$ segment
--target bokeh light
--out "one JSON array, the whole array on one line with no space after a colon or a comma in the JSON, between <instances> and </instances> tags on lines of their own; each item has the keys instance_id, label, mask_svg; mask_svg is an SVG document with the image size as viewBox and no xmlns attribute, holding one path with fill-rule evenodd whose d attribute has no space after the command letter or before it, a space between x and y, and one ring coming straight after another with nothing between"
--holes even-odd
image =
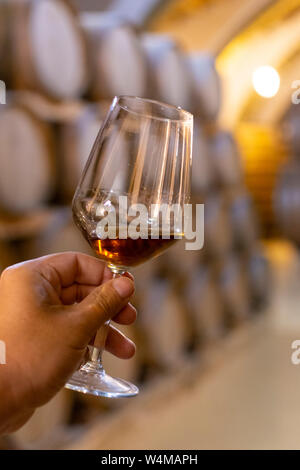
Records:
<instances>
[{"instance_id":1,"label":"bokeh light","mask_svg":"<svg viewBox=\"0 0 300 470\"><path fill-rule=\"evenodd\" d=\"M274 97L277 93L279 89L280 85L280 77L276 69L271 66L267 65L265 66L261 66L254 70L252 77L252 81L254 89L259 95L263 97L268 98Z\"/></svg>"}]
</instances>

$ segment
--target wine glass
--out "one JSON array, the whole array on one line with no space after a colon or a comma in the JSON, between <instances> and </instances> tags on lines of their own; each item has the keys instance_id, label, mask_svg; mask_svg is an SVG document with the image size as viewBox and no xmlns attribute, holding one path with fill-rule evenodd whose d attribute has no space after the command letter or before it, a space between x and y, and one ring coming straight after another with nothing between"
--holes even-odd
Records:
<instances>
[{"instance_id":1,"label":"wine glass","mask_svg":"<svg viewBox=\"0 0 300 470\"><path fill-rule=\"evenodd\" d=\"M75 222L99 258L105 260L114 276L122 275L130 268L158 255L167 248L183 237L182 212L190 197L190 175L192 147L193 116L181 108L142 98L127 96L115 97L93 147L74 197L72 208ZM93 346L89 346L89 359L69 380L65 387L81 392L99 396L114 397L128 397L138 394L138 387L124 380L111 377L104 371L101 359L109 326L108 321L97 333Z\"/></svg>"}]
</instances>

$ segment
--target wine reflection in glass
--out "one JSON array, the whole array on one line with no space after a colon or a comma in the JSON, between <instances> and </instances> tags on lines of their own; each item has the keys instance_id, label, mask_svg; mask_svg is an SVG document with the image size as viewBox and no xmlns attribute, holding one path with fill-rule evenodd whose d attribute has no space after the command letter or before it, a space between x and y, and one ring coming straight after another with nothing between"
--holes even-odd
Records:
<instances>
[{"instance_id":1,"label":"wine reflection in glass","mask_svg":"<svg viewBox=\"0 0 300 470\"><path fill-rule=\"evenodd\" d=\"M190 191L191 147L193 126L193 116L180 108L155 101L129 96L121 96L114 99L101 129L96 139L73 200L72 210L75 222L99 258L104 260L115 276L122 275L130 268L157 256L178 240L183 237L182 217L169 217L173 207L181 208L183 215L184 205L189 201ZM108 321L98 332L93 346L89 346L89 359L69 380L65 387L84 393L109 397L130 397L138 394L138 388L125 380L111 377L104 371L101 358L109 325ZM103 230L105 222L109 221L109 232L105 234ZM136 214L142 215L139 225ZM132 236L132 226L136 229Z\"/></svg>"}]
</instances>

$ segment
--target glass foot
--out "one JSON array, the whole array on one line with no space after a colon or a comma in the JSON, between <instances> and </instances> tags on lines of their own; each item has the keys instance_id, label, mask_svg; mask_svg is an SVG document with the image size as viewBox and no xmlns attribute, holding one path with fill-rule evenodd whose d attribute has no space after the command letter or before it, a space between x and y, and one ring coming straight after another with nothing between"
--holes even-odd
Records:
<instances>
[{"instance_id":1,"label":"glass foot","mask_svg":"<svg viewBox=\"0 0 300 470\"><path fill-rule=\"evenodd\" d=\"M103 371L87 371L82 368L75 372L65 386L68 389L87 394L112 398L131 397L136 396L139 392L138 387L122 379L114 378L108 375Z\"/></svg>"}]
</instances>

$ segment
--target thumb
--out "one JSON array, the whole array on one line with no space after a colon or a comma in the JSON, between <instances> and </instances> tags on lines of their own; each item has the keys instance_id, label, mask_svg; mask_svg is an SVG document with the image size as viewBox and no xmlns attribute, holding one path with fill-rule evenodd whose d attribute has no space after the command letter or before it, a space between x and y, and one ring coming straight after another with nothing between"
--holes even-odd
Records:
<instances>
[{"instance_id":1,"label":"thumb","mask_svg":"<svg viewBox=\"0 0 300 470\"><path fill-rule=\"evenodd\" d=\"M86 336L86 341L89 341L91 337L96 331L100 327L108 320L120 312L127 303L134 292L134 284L132 280L127 277L118 277L103 284L95 289L81 302L74 306L74 313L77 318L80 325L81 332Z\"/></svg>"}]
</instances>

